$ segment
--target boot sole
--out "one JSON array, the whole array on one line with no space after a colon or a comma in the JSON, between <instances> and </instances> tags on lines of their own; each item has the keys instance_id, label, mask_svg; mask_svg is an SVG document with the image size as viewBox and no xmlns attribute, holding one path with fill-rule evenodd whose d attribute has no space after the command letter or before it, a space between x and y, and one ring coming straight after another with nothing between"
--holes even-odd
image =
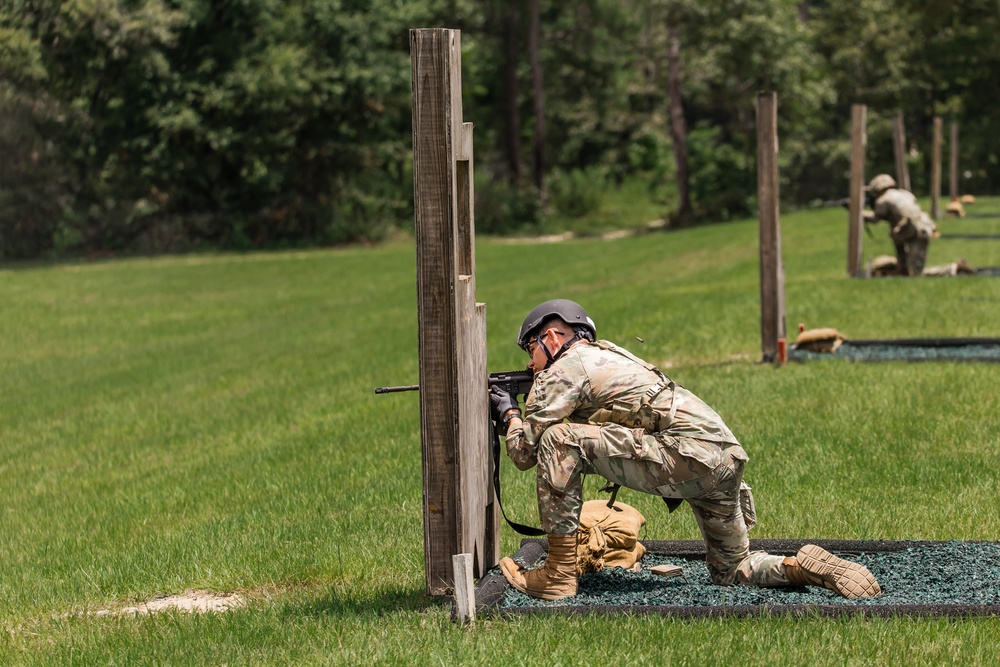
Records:
<instances>
[{"instance_id":1,"label":"boot sole","mask_svg":"<svg viewBox=\"0 0 1000 667\"><path fill-rule=\"evenodd\" d=\"M880 586L869 570L862 565L842 559L816 545L805 545L799 551L796 558L803 570L822 580L825 587L835 591L842 596L849 599L879 596L882 592Z\"/></svg>"}]
</instances>

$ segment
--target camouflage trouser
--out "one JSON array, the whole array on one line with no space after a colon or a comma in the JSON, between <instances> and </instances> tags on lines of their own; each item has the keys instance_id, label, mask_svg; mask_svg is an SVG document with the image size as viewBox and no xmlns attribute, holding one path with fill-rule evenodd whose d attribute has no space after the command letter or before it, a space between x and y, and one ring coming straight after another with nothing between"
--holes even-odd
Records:
<instances>
[{"instance_id":1,"label":"camouflage trouser","mask_svg":"<svg viewBox=\"0 0 1000 667\"><path fill-rule=\"evenodd\" d=\"M913 276L918 276L922 274L926 261L929 239L921 235L910 222L901 227L893 230L892 237L896 252L898 271Z\"/></svg>"},{"instance_id":2,"label":"camouflage trouser","mask_svg":"<svg viewBox=\"0 0 1000 667\"><path fill-rule=\"evenodd\" d=\"M740 503L740 485L747 456L741 447L663 434L648 435L640 429L631 429L614 424L564 424L550 426L538 442L537 490L541 528L550 534L571 534L577 530L582 503L582 474L596 472L611 481L635 490L668 498L684 498L691 507L704 538L707 551L707 567L713 581L719 584L741 583L764 586L787 585L781 556L749 551L749 539Z\"/></svg>"}]
</instances>

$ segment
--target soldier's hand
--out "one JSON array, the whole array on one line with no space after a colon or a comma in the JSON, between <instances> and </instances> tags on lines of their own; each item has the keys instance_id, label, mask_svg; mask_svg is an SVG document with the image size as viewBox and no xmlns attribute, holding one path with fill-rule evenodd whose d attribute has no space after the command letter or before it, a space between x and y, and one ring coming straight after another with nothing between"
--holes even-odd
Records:
<instances>
[{"instance_id":1,"label":"soldier's hand","mask_svg":"<svg viewBox=\"0 0 1000 667\"><path fill-rule=\"evenodd\" d=\"M508 412L513 410L519 418L520 412L516 398L498 387L491 387L489 392L491 416L494 421L504 434L506 431L506 427L510 417L505 418Z\"/></svg>"}]
</instances>

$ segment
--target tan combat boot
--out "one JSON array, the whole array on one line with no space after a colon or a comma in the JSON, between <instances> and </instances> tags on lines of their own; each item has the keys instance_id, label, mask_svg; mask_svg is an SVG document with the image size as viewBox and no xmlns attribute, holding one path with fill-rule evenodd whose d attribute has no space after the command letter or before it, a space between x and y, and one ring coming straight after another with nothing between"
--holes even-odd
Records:
<instances>
[{"instance_id":1,"label":"tan combat boot","mask_svg":"<svg viewBox=\"0 0 1000 667\"><path fill-rule=\"evenodd\" d=\"M846 598L873 597L880 595L882 591L877 581L868 569L859 564L844 560L815 545L805 545L800 549L795 557L786 557L783 563L786 576L790 584L797 586L813 586L824 587L834 591Z\"/></svg>"},{"instance_id":2,"label":"tan combat boot","mask_svg":"<svg viewBox=\"0 0 1000 667\"><path fill-rule=\"evenodd\" d=\"M968 263L964 258L959 258L956 263L956 274L976 274L977 270Z\"/></svg>"},{"instance_id":3,"label":"tan combat boot","mask_svg":"<svg viewBox=\"0 0 1000 667\"><path fill-rule=\"evenodd\" d=\"M511 558L503 558L499 565L506 579L513 587L530 596L546 600L557 600L577 594L577 580L576 569L577 559L576 552L577 534L573 533L568 535L548 535L548 554L543 565L532 570L525 570Z\"/></svg>"}]
</instances>

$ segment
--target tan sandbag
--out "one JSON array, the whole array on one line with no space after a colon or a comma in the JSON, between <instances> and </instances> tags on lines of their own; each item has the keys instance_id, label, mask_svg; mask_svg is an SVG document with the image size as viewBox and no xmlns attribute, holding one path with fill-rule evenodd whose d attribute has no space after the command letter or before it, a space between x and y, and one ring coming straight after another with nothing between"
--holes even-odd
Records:
<instances>
[{"instance_id":1,"label":"tan sandbag","mask_svg":"<svg viewBox=\"0 0 1000 667\"><path fill-rule=\"evenodd\" d=\"M816 352L829 353L835 352L843 342L844 338L840 332L834 328L819 328L807 330L800 324L800 332L796 340L795 345L796 349Z\"/></svg>"},{"instance_id":2,"label":"tan sandbag","mask_svg":"<svg viewBox=\"0 0 1000 667\"><path fill-rule=\"evenodd\" d=\"M959 217L960 218L965 217L965 213L964 208L962 204L959 200L952 200L946 207L946 213L955 217Z\"/></svg>"},{"instance_id":3,"label":"tan sandbag","mask_svg":"<svg viewBox=\"0 0 1000 667\"><path fill-rule=\"evenodd\" d=\"M978 272L977 268L968 263L964 258L960 258L955 262L957 274L971 275L976 275Z\"/></svg>"},{"instance_id":4,"label":"tan sandbag","mask_svg":"<svg viewBox=\"0 0 1000 667\"><path fill-rule=\"evenodd\" d=\"M593 500L584 502L581 512L579 529L577 535L577 571L578 575L599 571L606 567L621 567L630 570L645 553L645 548L638 540L639 531L645 523L645 518L638 510L622 502L615 502L613 509L608 507L605 500Z\"/></svg>"},{"instance_id":5,"label":"tan sandbag","mask_svg":"<svg viewBox=\"0 0 1000 667\"><path fill-rule=\"evenodd\" d=\"M932 277L967 275L973 275L977 274L977 269L968 263L963 257L949 264L932 266L924 268L922 275Z\"/></svg>"},{"instance_id":6,"label":"tan sandbag","mask_svg":"<svg viewBox=\"0 0 1000 667\"><path fill-rule=\"evenodd\" d=\"M960 202L963 204L975 204L975 198L972 194L967 194L960 197Z\"/></svg>"},{"instance_id":7,"label":"tan sandbag","mask_svg":"<svg viewBox=\"0 0 1000 667\"><path fill-rule=\"evenodd\" d=\"M896 275L898 274L898 261L894 256L884 255L880 255L873 259L869 264L868 272L870 276L878 277Z\"/></svg>"}]
</instances>

